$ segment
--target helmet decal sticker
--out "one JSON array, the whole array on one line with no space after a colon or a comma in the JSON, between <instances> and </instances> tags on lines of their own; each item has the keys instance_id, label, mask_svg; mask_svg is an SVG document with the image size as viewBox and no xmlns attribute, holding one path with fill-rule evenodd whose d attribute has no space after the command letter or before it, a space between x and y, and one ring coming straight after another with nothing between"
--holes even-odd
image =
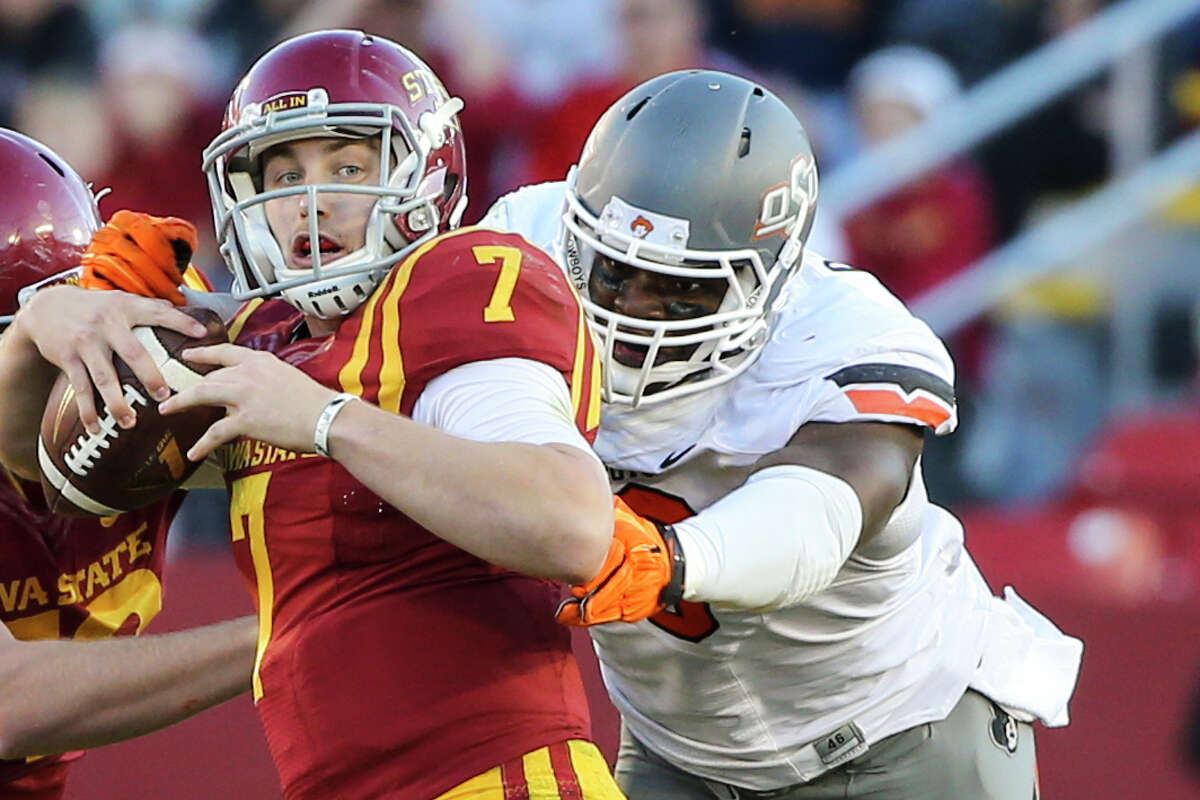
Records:
<instances>
[{"instance_id":1,"label":"helmet decal sticker","mask_svg":"<svg viewBox=\"0 0 1200 800\"><path fill-rule=\"evenodd\" d=\"M789 180L767 189L761 198L759 218L755 226L752 240L759 240L776 234L787 235L795 222L806 219L809 211L816 198L816 171L814 161L810 154L800 154L791 162Z\"/></svg>"},{"instance_id":2,"label":"helmet decal sticker","mask_svg":"<svg viewBox=\"0 0 1200 800\"><path fill-rule=\"evenodd\" d=\"M605 206L600 215L600 232L603 239L606 235L627 237L631 234L650 245L673 248L686 247L690 236L690 220L658 213L634 206L614 195Z\"/></svg>"},{"instance_id":3,"label":"helmet decal sticker","mask_svg":"<svg viewBox=\"0 0 1200 800\"><path fill-rule=\"evenodd\" d=\"M271 98L261 104L260 113L264 114L281 111L285 111L308 106L309 97L307 92L288 92Z\"/></svg>"},{"instance_id":4,"label":"helmet decal sticker","mask_svg":"<svg viewBox=\"0 0 1200 800\"><path fill-rule=\"evenodd\" d=\"M61 272L20 288L17 294L18 307L25 306L37 291L51 286L64 285L79 285L83 270L83 266L76 266Z\"/></svg>"},{"instance_id":5,"label":"helmet decal sticker","mask_svg":"<svg viewBox=\"0 0 1200 800\"><path fill-rule=\"evenodd\" d=\"M654 224L643 215L638 215L631 223L630 228L634 235L644 240L650 232L654 230Z\"/></svg>"}]
</instances>

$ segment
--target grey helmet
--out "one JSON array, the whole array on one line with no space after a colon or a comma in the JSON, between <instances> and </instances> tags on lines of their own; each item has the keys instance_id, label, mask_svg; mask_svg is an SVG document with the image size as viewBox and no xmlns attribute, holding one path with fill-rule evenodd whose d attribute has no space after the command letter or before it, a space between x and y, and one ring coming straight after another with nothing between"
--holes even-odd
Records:
<instances>
[{"instance_id":1,"label":"grey helmet","mask_svg":"<svg viewBox=\"0 0 1200 800\"><path fill-rule=\"evenodd\" d=\"M817 172L808 138L796 116L778 97L752 81L723 72L692 70L661 75L633 89L606 111L590 134L578 163L568 175L561 244L571 278L582 296L591 327L599 339L605 367L604 400L637 406L694 393L730 380L750 366L766 344L771 316L783 285L800 264L804 242L811 227L817 196ZM593 262L598 255L641 269L681 278L725 278L729 286L716 313L680 320L649 320L627 316L591 303L586 289ZM624 366L612 358L615 341L649 349L641 367ZM660 348L698 345L686 360L653 363Z\"/></svg>"}]
</instances>

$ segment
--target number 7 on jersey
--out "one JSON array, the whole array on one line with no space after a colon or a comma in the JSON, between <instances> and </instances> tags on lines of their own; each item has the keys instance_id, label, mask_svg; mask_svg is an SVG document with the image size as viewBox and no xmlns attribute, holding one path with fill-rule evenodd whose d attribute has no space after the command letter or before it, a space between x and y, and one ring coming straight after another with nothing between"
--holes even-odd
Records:
<instances>
[{"instance_id":1,"label":"number 7 on jersey","mask_svg":"<svg viewBox=\"0 0 1200 800\"><path fill-rule=\"evenodd\" d=\"M480 265L501 263L496 283L489 301L483 312L484 322L511 322L516 320L510 302L519 275L523 254L517 247L498 245L480 245L472 248L473 254Z\"/></svg>"}]
</instances>

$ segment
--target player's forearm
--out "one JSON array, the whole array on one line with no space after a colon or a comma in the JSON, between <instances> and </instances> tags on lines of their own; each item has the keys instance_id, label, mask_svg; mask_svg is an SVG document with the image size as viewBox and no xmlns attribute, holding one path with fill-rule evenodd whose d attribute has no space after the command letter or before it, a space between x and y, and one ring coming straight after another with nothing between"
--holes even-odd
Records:
<instances>
[{"instance_id":1,"label":"player's forearm","mask_svg":"<svg viewBox=\"0 0 1200 800\"><path fill-rule=\"evenodd\" d=\"M135 737L165 727L249 690L258 627L252 616L187 631L163 635L95 642L54 641L40 642L7 641L0 655L0 676L4 688L0 696L0 758L14 758L83 749Z\"/></svg>"},{"instance_id":2,"label":"player's forearm","mask_svg":"<svg viewBox=\"0 0 1200 800\"><path fill-rule=\"evenodd\" d=\"M22 324L22 315L18 314L14 321L0 338L0 460L10 471L33 480L37 475L36 441L44 406L51 387L58 374L57 368L43 358Z\"/></svg>"},{"instance_id":3,"label":"player's forearm","mask_svg":"<svg viewBox=\"0 0 1200 800\"><path fill-rule=\"evenodd\" d=\"M587 581L602 565L612 534L611 494L600 466L586 454L566 445L537 445L514 443L481 443L458 437L357 401L344 408L330 431L331 455L374 492L437 535L487 561L528 574L575 583Z\"/></svg>"}]
</instances>

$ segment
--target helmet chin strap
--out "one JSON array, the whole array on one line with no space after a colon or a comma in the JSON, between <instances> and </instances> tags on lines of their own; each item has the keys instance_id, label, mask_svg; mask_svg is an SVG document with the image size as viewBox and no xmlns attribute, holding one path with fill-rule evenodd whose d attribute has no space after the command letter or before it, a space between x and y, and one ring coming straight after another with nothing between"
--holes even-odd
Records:
<instances>
[{"instance_id":1,"label":"helmet chin strap","mask_svg":"<svg viewBox=\"0 0 1200 800\"><path fill-rule=\"evenodd\" d=\"M364 302L386 274L386 269L327 279L286 289L280 292L280 298L307 315L323 319L335 319L350 314ZM326 289L330 289L326 295L321 292Z\"/></svg>"}]
</instances>

